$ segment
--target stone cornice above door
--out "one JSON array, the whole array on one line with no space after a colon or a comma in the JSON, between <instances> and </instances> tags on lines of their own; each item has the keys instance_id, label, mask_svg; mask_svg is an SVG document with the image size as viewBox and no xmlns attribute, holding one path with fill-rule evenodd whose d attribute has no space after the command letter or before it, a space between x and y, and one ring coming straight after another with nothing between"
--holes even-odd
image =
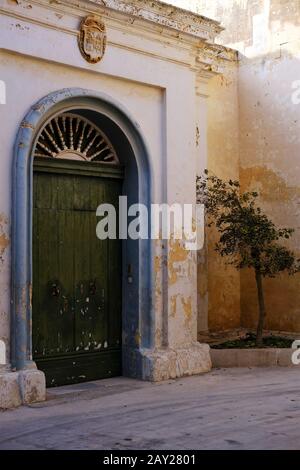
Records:
<instances>
[{"instance_id":1,"label":"stone cornice above door","mask_svg":"<svg viewBox=\"0 0 300 470\"><path fill-rule=\"evenodd\" d=\"M238 63L238 52L232 49L220 45L203 43L202 45L197 48L195 64L196 80L196 94L206 99L209 95L207 89L208 82L213 77L217 75L223 74L228 67L236 67Z\"/></svg>"},{"instance_id":2,"label":"stone cornice above door","mask_svg":"<svg viewBox=\"0 0 300 470\"><path fill-rule=\"evenodd\" d=\"M197 72L204 77L210 78L208 77L218 74L222 74L226 65L231 62L236 63L238 59L238 54L235 50L225 47L221 45L204 43L197 48L196 58L196 62L195 67Z\"/></svg>"},{"instance_id":3,"label":"stone cornice above door","mask_svg":"<svg viewBox=\"0 0 300 470\"><path fill-rule=\"evenodd\" d=\"M179 48L185 48L189 45L196 45L205 41L208 46L214 43L216 37L223 29L218 22L192 12L178 8L160 1L149 0L21 0L8 2L5 6L0 5L0 12L18 19L42 25L73 34L77 32L74 22L75 17L80 18L92 14L103 18L108 25L121 31L133 31L150 39L155 39L161 42L167 41L169 45L175 40Z\"/></svg>"},{"instance_id":4,"label":"stone cornice above door","mask_svg":"<svg viewBox=\"0 0 300 470\"><path fill-rule=\"evenodd\" d=\"M98 72L107 73L106 67L102 63L90 66L78 56L78 47L72 42L78 39L81 23L84 18L91 15L102 20L105 24L107 31L107 46L106 57L110 57L111 53L118 50L132 57L149 56L155 65L160 61L170 62L181 67L186 67L195 72L198 80L202 81L222 72L223 63L235 62L236 56L234 51L215 44L216 37L223 29L218 22L159 1L151 0L20 0L0 5L0 11L3 15L2 22L3 32L6 28L4 49L82 68L88 68ZM149 78L150 83L163 87L166 83L156 81L157 70ZM127 62L128 79L132 70ZM59 43L60 47L55 46Z\"/></svg>"},{"instance_id":5,"label":"stone cornice above door","mask_svg":"<svg viewBox=\"0 0 300 470\"><path fill-rule=\"evenodd\" d=\"M86 3L108 8L120 12L137 19L142 19L161 26L175 30L180 33L187 34L205 40L215 40L213 39L225 29L221 27L220 23L216 21L184 9L180 8L174 6L158 0L85 0ZM72 0L67 3L72 3Z\"/></svg>"}]
</instances>

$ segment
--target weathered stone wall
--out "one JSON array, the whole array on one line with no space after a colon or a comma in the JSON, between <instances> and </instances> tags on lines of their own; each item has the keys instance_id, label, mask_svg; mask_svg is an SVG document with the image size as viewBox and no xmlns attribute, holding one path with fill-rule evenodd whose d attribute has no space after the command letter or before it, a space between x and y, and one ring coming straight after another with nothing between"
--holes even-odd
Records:
<instances>
[{"instance_id":1,"label":"weathered stone wall","mask_svg":"<svg viewBox=\"0 0 300 470\"><path fill-rule=\"evenodd\" d=\"M238 108L238 72L237 61L222 61L220 68L222 75L217 75L210 80L207 91L209 96L207 104L208 115L207 138L208 155L206 167L221 177L239 179L239 131ZM228 265L215 253L214 246L216 235L212 229L208 231L207 238L206 254L200 254L198 270L198 333L204 332L207 328L211 331L230 329L239 327L241 322L240 313L240 273ZM201 7L201 1L195 0L170 0L171 3L177 6L193 10L206 16L214 16L212 12ZM200 133L200 140L205 137Z\"/></svg>"},{"instance_id":2,"label":"weathered stone wall","mask_svg":"<svg viewBox=\"0 0 300 470\"><path fill-rule=\"evenodd\" d=\"M213 42L220 29L217 22L150 0L126 0L54 2L46 0L0 1L0 83L6 83L6 104L0 107L1 138L0 178L1 193L0 208L0 340L4 340L7 352L0 375L10 376L12 368L22 371L0 384L0 409L34 400L45 395L29 392L34 389L45 390L45 382L35 373L30 344L30 305L32 292L31 279L30 211L31 189L30 177L32 145L40 126L53 113L76 108L104 110L125 135L136 157L136 193L140 201L145 203L189 204L196 201L195 182L199 159L206 160L206 104L207 82L218 67L217 54L225 53L221 61L231 63L230 53ZM157 380L207 371L211 366L208 347L197 342L197 253L189 249L187 240L174 240L174 232L168 241L160 239L159 224L152 224L150 229L159 237L150 244L137 241L136 250L124 248L123 281L130 302L124 302L123 331L124 373L152 380ZM78 46L78 38L83 18L92 13L101 17L107 28L107 46L103 60L93 65L85 60ZM132 283L128 280L127 271L133 265ZM32 373L29 378L22 375L24 366ZM19 396L10 401L14 389L19 391ZM12 213L16 222L11 230ZM14 257L10 262L12 246ZM10 296L10 283L14 287ZM12 205L12 192L15 197Z\"/></svg>"},{"instance_id":3,"label":"weathered stone wall","mask_svg":"<svg viewBox=\"0 0 300 470\"><path fill-rule=\"evenodd\" d=\"M238 84L237 67L235 63L230 63L223 70L223 75L215 77L210 83L209 88L208 113L208 169L223 178L229 178L238 179L239 175L238 114L237 88ZM208 234L208 321L208 326L210 331L236 328L240 326L240 274L233 267L226 265L225 261L215 251L216 233L211 229Z\"/></svg>"},{"instance_id":4,"label":"weathered stone wall","mask_svg":"<svg viewBox=\"0 0 300 470\"><path fill-rule=\"evenodd\" d=\"M300 105L293 101L292 96L299 98L296 81L300 81L300 0L172 0L173 4L193 9L199 13L220 21L225 30L218 39L222 44L237 49L240 53L238 91L240 177L243 189L258 189L261 194L261 205L272 216L274 221L280 225L294 227L296 232L289 246L299 254L300 250L300 162L299 158L300 140ZM266 327L273 330L300 331L300 279L298 275L293 278L282 276L277 279L265 280L268 314ZM209 164L222 177L237 164L236 154L232 150L230 159L225 156L228 121L232 116L232 110L223 102L216 98L223 92L216 86L223 83L220 78L215 80L210 106L210 134L214 132L215 138L210 137ZM257 306L253 273L243 271L241 275L241 326L253 327L255 323ZM211 281L209 286L210 304L210 328L231 326L227 319L233 313L228 303L224 302L224 323L214 303L227 293L234 298L238 289L238 283L230 287L228 283L220 282L218 295L215 288L210 292L215 283ZM209 261L212 268L211 279L219 278L216 256L210 256ZM223 126L217 129L215 123L223 111ZM219 141L221 154L215 151Z\"/></svg>"}]
</instances>

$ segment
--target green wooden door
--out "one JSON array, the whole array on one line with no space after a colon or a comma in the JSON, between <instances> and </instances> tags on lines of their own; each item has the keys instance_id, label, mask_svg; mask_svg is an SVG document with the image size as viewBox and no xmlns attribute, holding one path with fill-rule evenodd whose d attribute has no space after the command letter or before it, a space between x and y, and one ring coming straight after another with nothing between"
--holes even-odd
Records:
<instances>
[{"instance_id":1,"label":"green wooden door","mask_svg":"<svg viewBox=\"0 0 300 470\"><path fill-rule=\"evenodd\" d=\"M100 203L111 203L117 208L122 182L122 169L93 163L69 162L61 160L36 159L34 164L33 197L33 355L39 369L45 371L47 386L54 386L121 375L121 269L122 263L121 242L117 240L99 240L96 236L96 209Z\"/></svg>"}]
</instances>

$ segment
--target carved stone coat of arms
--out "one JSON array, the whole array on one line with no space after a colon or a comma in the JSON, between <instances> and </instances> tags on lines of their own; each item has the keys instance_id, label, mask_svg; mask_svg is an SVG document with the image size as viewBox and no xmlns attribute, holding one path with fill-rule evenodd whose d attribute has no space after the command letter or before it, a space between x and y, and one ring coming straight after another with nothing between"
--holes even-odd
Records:
<instances>
[{"instance_id":1,"label":"carved stone coat of arms","mask_svg":"<svg viewBox=\"0 0 300 470\"><path fill-rule=\"evenodd\" d=\"M80 27L79 42L79 46L81 53L86 60L91 63L96 63L100 61L103 57L105 52L106 44L106 28L104 23L99 19L91 16L87 16L82 22Z\"/></svg>"}]
</instances>

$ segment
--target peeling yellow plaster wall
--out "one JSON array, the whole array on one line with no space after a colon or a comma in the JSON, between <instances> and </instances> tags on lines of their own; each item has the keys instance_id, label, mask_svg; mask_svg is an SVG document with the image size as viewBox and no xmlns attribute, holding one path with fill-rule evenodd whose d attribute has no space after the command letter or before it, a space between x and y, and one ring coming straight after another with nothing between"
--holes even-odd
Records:
<instances>
[{"instance_id":1,"label":"peeling yellow plaster wall","mask_svg":"<svg viewBox=\"0 0 300 470\"><path fill-rule=\"evenodd\" d=\"M238 178L239 174L238 112L237 77L237 62L222 61L223 74L211 79L209 83L208 92L209 97L207 102L208 110L208 169L224 178ZM198 332L202 333L203 322L199 317L206 314L203 310L207 305L208 315L208 328L212 331L240 327L240 274L230 267L226 266L225 262L214 252L215 233L210 229L206 236L207 240L206 247L198 258L197 280L198 284L198 302L202 307L199 312L198 327ZM168 3L198 12L206 16L210 16L205 9L201 8L201 1L195 0L170 0ZM176 280L176 272L172 269L168 269L172 280Z\"/></svg>"},{"instance_id":2,"label":"peeling yellow plaster wall","mask_svg":"<svg viewBox=\"0 0 300 470\"><path fill-rule=\"evenodd\" d=\"M2 257L5 250L9 244L9 241L6 235L7 234L2 233L1 235L0 233L0 258Z\"/></svg>"},{"instance_id":3,"label":"peeling yellow plaster wall","mask_svg":"<svg viewBox=\"0 0 300 470\"><path fill-rule=\"evenodd\" d=\"M296 231L288 245L300 257L300 106L292 102L293 82L300 79L300 0L285 1L271 0L267 2L257 2L256 14L260 20L243 32L244 44L239 46L245 55L241 57L239 77L240 131L240 141L241 159L240 178L243 189L257 189L260 193L260 204L278 225L294 227ZM277 279L267 279L264 283L265 287L267 311L266 328L273 330L300 332L300 274L293 277L284 274ZM241 312L242 326L254 327L257 320L257 303L253 272L241 271ZM255 37L260 35L264 38L261 50L257 50L259 44ZM261 32L254 32L261 20Z\"/></svg>"},{"instance_id":4,"label":"peeling yellow plaster wall","mask_svg":"<svg viewBox=\"0 0 300 470\"><path fill-rule=\"evenodd\" d=\"M0 290L3 294L0 298L0 339L4 341L6 345L6 349L7 359L9 356L9 338L10 334L9 325L9 314L8 307L5 294L8 290L6 275L8 267L9 257L9 247L10 243L9 236L9 231L8 229L9 223L8 219L4 213L0 213Z\"/></svg>"},{"instance_id":5,"label":"peeling yellow plaster wall","mask_svg":"<svg viewBox=\"0 0 300 470\"><path fill-rule=\"evenodd\" d=\"M208 169L222 178L229 178L238 179L239 175L238 114L237 87L237 66L234 62L224 67L224 75L215 77L209 84L208 115ZM207 234L208 244L208 327L210 331L216 331L240 327L240 274L233 268L226 265L224 260L215 252L216 233L213 229L209 229Z\"/></svg>"},{"instance_id":6,"label":"peeling yellow plaster wall","mask_svg":"<svg viewBox=\"0 0 300 470\"><path fill-rule=\"evenodd\" d=\"M7 228L8 222L6 217L4 214L0 214L0 262L2 261L3 263L3 256L5 251L9 244L9 241L7 233Z\"/></svg>"},{"instance_id":7,"label":"peeling yellow plaster wall","mask_svg":"<svg viewBox=\"0 0 300 470\"><path fill-rule=\"evenodd\" d=\"M169 285L175 284L177 281L180 274L182 275L183 263L187 261L189 255L189 251L185 249L184 243L180 240L174 239L170 239L170 249L168 261Z\"/></svg>"},{"instance_id":8,"label":"peeling yellow plaster wall","mask_svg":"<svg viewBox=\"0 0 300 470\"><path fill-rule=\"evenodd\" d=\"M217 42L240 51L237 94L238 102L238 137L232 131L233 115L229 97L224 90L224 83L230 87L230 77L216 78L210 86L211 90L209 104L209 167L222 177L239 173L243 189L258 189L261 193L261 205L278 225L295 227L296 232L289 245L300 257L300 104L293 103L292 98L296 81L300 81L300 0L169 0L169 3L192 10L221 22L225 28ZM209 304L209 329L230 328L237 324L238 315L234 313L237 303L239 283L233 271L228 273L212 251L213 234L209 233L209 270L208 288ZM300 332L300 279L298 275L293 278L286 276L265 281L267 310L268 310L266 328L277 330ZM242 271L240 276L241 288L241 325L248 327L256 326L257 304L253 272ZM238 171L235 145L238 145L240 158ZM221 126L220 113L224 118ZM199 288L205 288L202 282Z\"/></svg>"},{"instance_id":9,"label":"peeling yellow plaster wall","mask_svg":"<svg viewBox=\"0 0 300 470\"><path fill-rule=\"evenodd\" d=\"M190 320L191 322L192 314L192 302L191 297L188 297L186 300L183 296L181 299L181 300L183 307L185 319L185 323L186 323L188 327Z\"/></svg>"}]
</instances>

